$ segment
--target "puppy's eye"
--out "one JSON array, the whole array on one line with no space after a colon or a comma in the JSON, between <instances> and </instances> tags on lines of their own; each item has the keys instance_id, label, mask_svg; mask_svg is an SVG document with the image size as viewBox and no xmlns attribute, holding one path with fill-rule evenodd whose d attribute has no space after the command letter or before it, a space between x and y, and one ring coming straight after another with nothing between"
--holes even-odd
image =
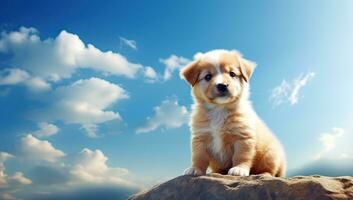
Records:
<instances>
[{"instance_id":1,"label":"puppy's eye","mask_svg":"<svg viewBox=\"0 0 353 200\"><path fill-rule=\"evenodd\" d=\"M207 81L210 81L212 79L212 75L211 74L207 74L205 77L206 82Z\"/></svg>"},{"instance_id":2,"label":"puppy's eye","mask_svg":"<svg viewBox=\"0 0 353 200\"><path fill-rule=\"evenodd\" d=\"M235 77L237 75L233 72L231 72L229 73L231 77Z\"/></svg>"}]
</instances>

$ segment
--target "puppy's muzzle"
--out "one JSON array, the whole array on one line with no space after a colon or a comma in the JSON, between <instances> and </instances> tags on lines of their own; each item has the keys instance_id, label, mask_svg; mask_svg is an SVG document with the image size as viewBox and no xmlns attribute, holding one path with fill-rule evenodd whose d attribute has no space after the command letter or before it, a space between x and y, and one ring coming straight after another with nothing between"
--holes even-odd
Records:
<instances>
[{"instance_id":1,"label":"puppy's muzzle","mask_svg":"<svg viewBox=\"0 0 353 200\"><path fill-rule=\"evenodd\" d=\"M216 87L219 94L219 96L226 96L228 93L228 85L220 83L221 84L217 84Z\"/></svg>"}]
</instances>

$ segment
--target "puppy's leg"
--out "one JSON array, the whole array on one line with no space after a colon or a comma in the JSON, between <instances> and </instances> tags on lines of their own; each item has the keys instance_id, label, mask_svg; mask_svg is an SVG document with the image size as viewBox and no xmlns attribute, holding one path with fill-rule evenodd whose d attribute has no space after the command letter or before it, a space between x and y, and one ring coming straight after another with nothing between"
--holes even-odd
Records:
<instances>
[{"instance_id":1,"label":"puppy's leg","mask_svg":"<svg viewBox=\"0 0 353 200\"><path fill-rule=\"evenodd\" d=\"M285 177L285 169L286 171L285 161L282 161L281 165L280 166L278 171L275 176L278 177Z\"/></svg>"},{"instance_id":2,"label":"puppy's leg","mask_svg":"<svg viewBox=\"0 0 353 200\"><path fill-rule=\"evenodd\" d=\"M229 169L228 173L229 175L248 176L250 172L250 169L252 165L252 162L254 158L256 152L255 147L255 140L252 138L248 138L246 139L241 139L235 142L234 147L234 154L232 159L233 165L233 167Z\"/></svg>"},{"instance_id":3,"label":"puppy's leg","mask_svg":"<svg viewBox=\"0 0 353 200\"><path fill-rule=\"evenodd\" d=\"M262 172L264 173L260 173L259 175L268 177L272 177L272 174L268 172Z\"/></svg>"},{"instance_id":4,"label":"puppy's leg","mask_svg":"<svg viewBox=\"0 0 353 200\"><path fill-rule=\"evenodd\" d=\"M208 139L209 139L207 135L197 135L199 136L194 136L192 139L192 166L184 171L184 174L189 175L202 175L206 174L206 171L209 165L210 157L207 151L207 143Z\"/></svg>"}]
</instances>

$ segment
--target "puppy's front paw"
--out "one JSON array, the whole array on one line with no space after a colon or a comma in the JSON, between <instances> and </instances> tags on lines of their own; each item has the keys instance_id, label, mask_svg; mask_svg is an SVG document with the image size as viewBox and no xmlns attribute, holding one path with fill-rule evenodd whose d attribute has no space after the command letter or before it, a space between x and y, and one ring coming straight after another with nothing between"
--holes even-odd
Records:
<instances>
[{"instance_id":1,"label":"puppy's front paw","mask_svg":"<svg viewBox=\"0 0 353 200\"><path fill-rule=\"evenodd\" d=\"M237 167L232 167L230 170L229 168L228 175L241 176L249 176L249 169L248 169L241 167L235 166Z\"/></svg>"},{"instance_id":2,"label":"puppy's front paw","mask_svg":"<svg viewBox=\"0 0 353 200\"><path fill-rule=\"evenodd\" d=\"M189 175L198 176L206 174L204 173L200 170L196 168L192 167L189 168L188 168L184 171L184 175Z\"/></svg>"}]
</instances>

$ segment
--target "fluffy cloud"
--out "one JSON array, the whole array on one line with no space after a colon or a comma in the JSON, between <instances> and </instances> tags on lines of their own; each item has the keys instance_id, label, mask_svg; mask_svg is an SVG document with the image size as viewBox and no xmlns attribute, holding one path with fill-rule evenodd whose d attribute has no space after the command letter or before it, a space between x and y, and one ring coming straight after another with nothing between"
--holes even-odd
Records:
<instances>
[{"instance_id":1,"label":"fluffy cloud","mask_svg":"<svg viewBox=\"0 0 353 200\"><path fill-rule=\"evenodd\" d=\"M7 68L0 71L0 85L23 85L25 86L32 91L38 92L41 91L47 91L51 89L51 88L50 84L46 82L46 81L39 77L34 77L25 71L21 69L15 68Z\"/></svg>"},{"instance_id":2,"label":"fluffy cloud","mask_svg":"<svg viewBox=\"0 0 353 200\"><path fill-rule=\"evenodd\" d=\"M5 173L5 169L4 162L10 158L13 158L14 156L8 153L4 152L0 152L0 199L6 199L4 200L11 199L17 199L12 194L22 189L22 187L28 185L32 184L32 181L24 176L22 172L16 172L12 175L8 175Z\"/></svg>"},{"instance_id":3,"label":"fluffy cloud","mask_svg":"<svg viewBox=\"0 0 353 200\"><path fill-rule=\"evenodd\" d=\"M23 154L23 155L29 159L40 160L45 160L50 162L54 162L60 158L64 157L65 155L63 152L53 147L51 143L45 140L40 140L36 138L30 134L29 134L20 139L21 140L20 147Z\"/></svg>"},{"instance_id":4,"label":"fluffy cloud","mask_svg":"<svg viewBox=\"0 0 353 200\"><path fill-rule=\"evenodd\" d=\"M107 164L108 159L100 149L93 151L87 148L84 149L76 155L72 156L74 160L71 160L66 157L64 152L53 147L52 144L45 140L40 140L29 134L25 136L21 139L21 150L23 154L29 161L40 160L48 161L47 166L43 166L39 169L45 169L38 172L40 173L47 172L48 176L52 173L57 177L59 173L63 172L70 173L66 175L60 175L68 178L63 179L69 184L112 184L128 186L134 186L133 182L124 179L123 177L129 174L127 169L115 167L109 167ZM22 173L16 173L9 179L25 184L31 184L28 180L24 178ZM4 161L6 159L11 155L4 154L0 154ZM34 177L35 180L43 180L43 176L38 178ZM61 158L61 164L58 163L59 158ZM38 173L33 175L38 176Z\"/></svg>"},{"instance_id":5,"label":"fluffy cloud","mask_svg":"<svg viewBox=\"0 0 353 200\"><path fill-rule=\"evenodd\" d=\"M164 100L161 104L160 106L156 106L154 109L154 116L152 117L148 117L145 125L144 125L136 130L136 133L146 133L155 130L160 127L173 128L177 128L188 122L189 117L189 113L186 107L184 106L179 106L178 101Z\"/></svg>"},{"instance_id":6,"label":"fluffy cloud","mask_svg":"<svg viewBox=\"0 0 353 200\"><path fill-rule=\"evenodd\" d=\"M0 193L0 199L7 200L16 200L18 199L13 196L11 195L13 194L7 193Z\"/></svg>"},{"instance_id":7,"label":"fluffy cloud","mask_svg":"<svg viewBox=\"0 0 353 200\"><path fill-rule=\"evenodd\" d=\"M291 105L294 105L298 103L300 96L300 92L304 86L305 86L314 78L315 74L316 73L310 72L305 75L301 75L293 80L292 83L289 83L285 80L283 80L281 84L273 89L270 97L270 101L272 101L274 105L279 105L283 103L288 101Z\"/></svg>"},{"instance_id":8,"label":"fluffy cloud","mask_svg":"<svg viewBox=\"0 0 353 200\"><path fill-rule=\"evenodd\" d=\"M29 78L29 74L23 70L19 69L5 69L1 71L0 82L0 84L7 85L13 85L18 84L23 82Z\"/></svg>"},{"instance_id":9,"label":"fluffy cloud","mask_svg":"<svg viewBox=\"0 0 353 200\"><path fill-rule=\"evenodd\" d=\"M5 152L0 152L0 188L7 186L7 182L6 178L4 162L10 158L11 158L14 156L10 154Z\"/></svg>"},{"instance_id":10,"label":"fluffy cloud","mask_svg":"<svg viewBox=\"0 0 353 200\"><path fill-rule=\"evenodd\" d=\"M326 155L329 152L333 150L336 146L336 142L337 138L342 137L344 134L344 130L345 129L333 127L331 132L327 133L322 133L319 138L318 140L319 140L323 147L323 148L319 154L317 155L315 159L319 159Z\"/></svg>"},{"instance_id":11,"label":"fluffy cloud","mask_svg":"<svg viewBox=\"0 0 353 200\"><path fill-rule=\"evenodd\" d=\"M312 80L315 75L315 73L311 72L305 75L302 75L296 79L294 80L293 85L292 91L289 97L289 102L290 100L291 105L298 103L298 102L300 91L303 87L307 85L308 82Z\"/></svg>"},{"instance_id":12,"label":"fluffy cloud","mask_svg":"<svg viewBox=\"0 0 353 200\"><path fill-rule=\"evenodd\" d=\"M45 80L56 81L61 79L71 77L79 68L87 68L102 72L106 74L115 75L121 75L129 78L133 78L139 70L143 69L142 65L129 62L124 56L110 51L104 52L98 49L91 44L86 45L77 35L63 31L54 39L50 38L43 40L39 37L38 31L34 28L29 28L21 27L18 31L6 32L2 32L0 40L0 53L10 54L12 58L9 62L12 66L16 66L29 72L36 77L39 77Z\"/></svg>"},{"instance_id":13,"label":"fluffy cloud","mask_svg":"<svg viewBox=\"0 0 353 200\"><path fill-rule=\"evenodd\" d=\"M164 73L162 74L158 73L151 67L145 67L143 74L146 79L146 82L151 83L153 83L161 81L166 81L170 79L175 71L177 71L186 66L186 65L191 61L186 58L180 56L180 57L173 54L169 57L165 59L161 58L158 60L165 66Z\"/></svg>"},{"instance_id":14,"label":"fluffy cloud","mask_svg":"<svg viewBox=\"0 0 353 200\"><path fill-rule=\"evenodd\" d=\"M126 179L125 178L129 173L128 169L116 167L111 167L107 165L108 159L101 150L97 149L93 151L85 147L82 151L75 155L66 156L61 150L56 149L47 141L37 139L30 135L26 135L21 142L21 150L25 152L25 156L28 162L32 162L40 159L46 161L45 165L41 165L34 167L30 174L33 180L36 180L38 184L56 185L60 184L67 185L85 185L89 184L102 185L108 184L109 185L120 185L129 187L133 187L137 186L133 182ZM24 184L31 184L21 173L15 173L9 180L15 181ZM62 158L59 163L58 160L59 158ZM51 177L57 177L54 179Z\"/></svg>"},{"instance_id":15,"label":"fluffy cloud","mask_svg":"<svg viewBox=\"0 0 353 200\"><path fill-rule=\"evenodd\" d=\"M6 152L0 152L0 163L2 163L9 159L10 158L14 156Z\"/></svg>"},{"instance_id":16,"label":"fluffy cloud","mask_svg":"<svg viewBox=\"0 0 353 200\"><path fill-rule=\"evenodd\" d=\"M61 165L57 162L51 163L50 162L43 165L35 166L30 172L30 176L32 180L35 180L35 183L44 186L51 186L55 187L60 186L64 187L68 186L72 187L73 186L78 187L84 185L111 185L129 187L136 187L136 185L133 181L129 180L129 172L126 168L112 167L107 164L108 158L100 149L93 150L85 148L77 154L70 155L61 160Z\"/></svg>"},{"instance_id":17,"label":"fluffy cloud","mask_svg":"<svg viewBox=\"0 0 353 200\"><path fill-rule=\"evenodd\" d=\"M272 92L271 97L270 95L270 100L273 101L274 105L279 105L283 103L287 100L290 88L290 86L287 82L286 80L283 80L281 84L273 89Z\"/></svg>"},{"instance_id":18,"label":"fluffy cloud","mask_svg":"<svg viewBox=\"0 0 353 200\"><path fill-rule=\"evenodd\" d=\"M163 77L164 80L169 80L171 77L174 71L179 70L187 65L190 61L189 59L179 56L177 56L173 54L168 58L164 59L160 59L160 62L164 64L165 65L165 69Z\"/></svg>"},{"instance_id":19,"label":"fluffy cloud","mask_svg":"<svg viewBox=\"0 0 353 200\"><path fill-rule=\"evenodd\" d=\"M63 157L65 154L60 150L56 149L47 141L37 139L30 135L21 138L21 151L25 152L24 156L28 159L19 159L20 162L30 169L29 174L30 179L26 177L20 172L16 172L10 176L5 174L5 169L2 163L13 156L4 152L0 152L0 198L5 199L16 198L16 197L28 199L55 199L59 196L58 191L63 195L69 195L68 198L70 198L71 192L78 191L85 188L90 188L91 192L99 188L104 190L110 188L109 191L120 192L112 196L122 196L127 197L140 188L131 178L128 169L117 167L112 167L107 164L108 158L100 149L92 150L85 148L77 154ZM41 159L47 162L33 162Z\"/></svg>"},{"instance_id":20,"label":"fluffy cloud","mask_svg":"<svg viewBox=\"0 0 353 200\"><path fill-rule=\"evenodd\" d=\"M4 170L5 172L5 168L2 166L0 166L0 188L1 188L7 185L6 176Z\"/></svg>"},{"instance_id":21,"label":"fluffy cloud","mask_svg":"<svg viewBox=\"0 0 353 200\"><path fill-rule=\"evenodd\" d=\"M120 37L119 36L121 46L123 44L135 50L137 50L137 45L136 41L127 39L128 38Z\"/></svg>"},{"instance_id":22,"label":"fluffy cloud","mask_svg":"<svg viewBox=\"0 0 353 200\"><path fill-rule=\"evenodd\" d=\"M318 138L319 143L321 144L322 148L319 153L316 154L313 160L308 162L308 163L297 169L289 170L288 174L289 176L300 175L309 175L318 174L326 176L353 176L353 161L352 136L352 132L353 131L335 127L330 130L330 132L322 133Z\"/></svg>"},{"instance_id":23,"label":"fluffy cloud","mask_svg":"<svg viewBox=\"0 0 353 200\"><path fill-rule=\"evenodd\" d=\"M128 96L123 88L117 85L98 78L89 78L91 79L79 80L68 86L59 87L53 92L51 104L45 109L38 111L38 117L40 120L47 121L61 120L70 124L80 124L89 137L97 137L97 124L98 124L112 120L122 120L118 112L108 111L105 110L118 100L129 98Z\"/></svg>"},{"instance_id":24,"label":"fluffy cloud","mask_svg":"<svg viewBox=\"0 0 353 200\"><path fill-rule=\"evenodd\" d=\"M51 136L55 134L59 131L59 129L56 125L45 122L41 122L39 123L38 124L38 128L40 129L33 132L32 133L37 136L40 137L46 137Z\"/></svg>"},{"instance_id":25,"label":"fluffy cloud","mask_svg":"<svg viewBox=\"0 0 353 200\"><path fill-rule=\"evenodd\" d=\"M144 73L145 78L146 76L147 82L152 83L158 81L159 77L159 76L153 68L148 66L148 67L145 68Z\"/></svg>"},{"instance_id":26,"label":"fluffy cloud","mask_svg":"<svg viewBox=\"0 0 353 200\"><path fill-rule=\"evenodd\" d=\"M12 185L28 185L32 184L32 181L29 179L25 177L24 176L22 172L14 172L16 173L8 178L8 182Z\"/></svg>"},{"instance_id":27,"label":"fluffy cloud","mask_svg":"<svg viewBox=\"0 0 353 200\"><path fill-rule=\"evenodd\" d=\"M99 184L105 183L106 184L130 185L133 185L133 183L122 178L124 176L128 174L128 170L123 168L114 168L108 167L106 163L108 159L103 153L102 151L98 150L93 151L89 149L85 148L79 154L73 166L70 171L71 174L76 177L76 181L88 183Z\"/></svg>"}]
</instances>

